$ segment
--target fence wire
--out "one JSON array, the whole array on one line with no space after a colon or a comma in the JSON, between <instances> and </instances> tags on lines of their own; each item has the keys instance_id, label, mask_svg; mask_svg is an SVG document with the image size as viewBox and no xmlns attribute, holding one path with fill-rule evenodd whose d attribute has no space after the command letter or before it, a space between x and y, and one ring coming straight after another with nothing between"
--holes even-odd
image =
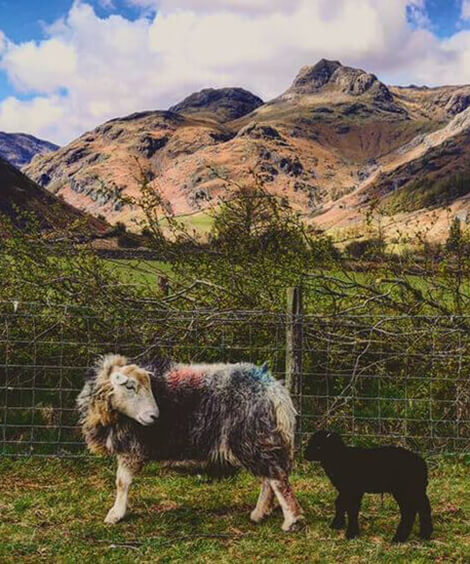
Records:
<instances>
[{"instance_id":1,"label":"fence wire","mask_svg":"<svg viewBox=\"0 0 470 564\"><path fill-rule=\"evenodd\" d=\"M255 311L220 312L208 311L172 311L130 307L118 313L112 310L30 303L0 303L0 455L45 455L76 456L85 453L77 423L75 400L86 375L100 354L116 351L144 364L161 355L183 362L268 362L276 378L285 378L286 350L286 315ZM354 443L397 443L420 449L453 452L468 450L470 445L470 382L469 375L470 337L460 326L458 318L338 316L302 315L303 340L300 352L302 369L294 398L299 412L299 439L321 427L331 427L340 431Z\"/></svg>"}]
</instances>

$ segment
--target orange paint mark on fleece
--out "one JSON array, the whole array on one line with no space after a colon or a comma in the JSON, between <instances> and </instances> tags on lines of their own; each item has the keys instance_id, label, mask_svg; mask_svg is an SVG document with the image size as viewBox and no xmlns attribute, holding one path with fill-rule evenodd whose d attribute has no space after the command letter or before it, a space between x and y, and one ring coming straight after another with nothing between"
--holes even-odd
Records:
<instances>
[{"instance_id":1,"label":"orange paint mark on fleece","mask_svg":"<svg viewBox=\"0 0 470 564\"><path fill-rule=\"evenodd\" d=\"M174 370L169 373L167 377L167 381L170 386L174 387L183 386L181 385L192 387L200 387L203 379L204 373L193 369L188 367Z\"/></svg>"}]
</instances>

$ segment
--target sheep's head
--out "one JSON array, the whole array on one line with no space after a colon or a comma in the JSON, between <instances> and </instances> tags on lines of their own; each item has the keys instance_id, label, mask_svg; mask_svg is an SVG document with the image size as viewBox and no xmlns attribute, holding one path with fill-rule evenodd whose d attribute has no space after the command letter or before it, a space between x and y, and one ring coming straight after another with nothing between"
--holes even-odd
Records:
<instances>
[{"instance_id":1,"label":"sheep's head","mask_svg":"<svg viewBox=\"0 0 470 564\"><path fill-rule=\"evenodd\" d=\"M315 433L310 439L305 450L304 455L305 459L311 461L321 461L345 446L343 441L339 434L331 431L323 431L323 430Z\"/></svg>"},{"instance_id":2,"label":"sheep's head","mask_svg":"<svg viewBox=\"0 0 470 564\"><path fill-rule=\"evenodd\" d=\"M159 416L159 410L151 389L150 376L148 371L134 364L129 363L127 359L119 355L107 355L100 361L97 372L97 384L104 385L107 391L109 406L114 410L135 420L142 425L147 426L153 424Z\"/></svg>"}]
</instances>

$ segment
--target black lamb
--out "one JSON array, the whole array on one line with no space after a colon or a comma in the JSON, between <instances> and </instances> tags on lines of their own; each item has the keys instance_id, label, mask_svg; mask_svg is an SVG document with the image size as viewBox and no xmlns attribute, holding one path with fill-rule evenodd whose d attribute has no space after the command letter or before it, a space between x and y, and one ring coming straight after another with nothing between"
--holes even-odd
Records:
<instances>
[{"instance_id":1,"label":"black lamb","mask_svg":"<svg viewBox=\"0 0 470 564\"><path fill-rule=\"evenodd\" d=\"M401 519L392 542L405 542L411 531L417 512L420 519L420 538L429 539L433 530L430 504L426 491L428 480L427 465L422 457L404 448L390 446L374 448L347 447L336 432L320 431L312 436L305 450L305 458L310 461L319 461L332 483L339 492L335 503L336 511L331 527L335 529L341 529L346 527L345 512L348 517L346 538L351 539L359 535L358 516L363 493L391 493L399 505Z\"/></svg>"}]
</instances>

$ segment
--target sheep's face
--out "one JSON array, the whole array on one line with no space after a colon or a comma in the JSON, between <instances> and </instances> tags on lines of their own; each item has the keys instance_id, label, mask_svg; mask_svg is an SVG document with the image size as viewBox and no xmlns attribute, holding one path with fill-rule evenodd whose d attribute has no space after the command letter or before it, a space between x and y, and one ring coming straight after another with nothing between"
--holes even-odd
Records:
<instances>
[{"instance_id":1,"label":"sheep's face","mask_svg":"<svg viewBox=\"0 0 470 564\"><path fill-rule=\"evenodd\" d=\"M145 426L153 424L157 419L159 415L159 410L151 389L149 373L145 370L135 365L128 365L124 366L116 366L110 374L110 380L113 390L112 402L115 409Z\"/></svg>"},{"instance_id":2,"label":"sheep's face","mask_svg":"<svg viewBox=\"0 0 470 564\"><path fill-rule=\"evenodd\" d=\"M311 461L321 461L336 451L344 446L343 441L338 433L326 431L317 431L310 439L305 450L304 455L305 459Z\"/></svg>"}]
</instances>

